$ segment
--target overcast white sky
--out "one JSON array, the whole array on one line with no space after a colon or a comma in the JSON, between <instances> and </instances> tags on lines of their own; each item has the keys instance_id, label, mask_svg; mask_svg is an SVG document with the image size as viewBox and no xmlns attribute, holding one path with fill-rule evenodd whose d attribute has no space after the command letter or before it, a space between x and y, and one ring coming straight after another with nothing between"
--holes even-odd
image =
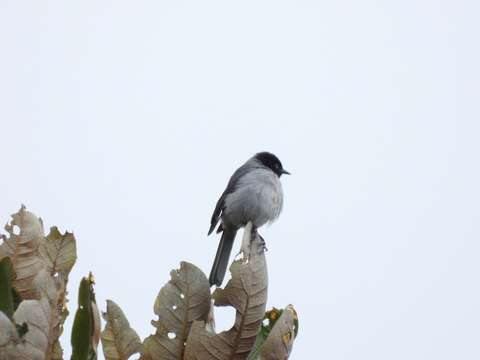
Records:
<instances>
[{"instance_id":1,"label":"overcast white sky","mask_svg":"<svg viewBox=\"0 0 480 360\"><path fill-rule=\"evenodd\" d=\"M277 222L262 232L267 242L270 283L268 307L294 304L300 316L300 331L291 359L368 360L480 359L480 199L479 22L480 5L473 1L134 1L0 1L0 130L1 134L0 221L5 224L22 203L43 218L47 230L52 224L76 232L79 257L70 280L71 310L76 307L76 291L80 278L92 269L97 281L97 298L102 310L108 297L119 303L142 338L151 333L155 295L181 260L192 261L208 274L219 238L206 236L211 212L232 171L258 150L274 151L293 175L284 178L285 210ZM224 328L234 312L223 311L219 321ZM69 357L70 316L63 340Z\"/></svg>"}]
</instances>

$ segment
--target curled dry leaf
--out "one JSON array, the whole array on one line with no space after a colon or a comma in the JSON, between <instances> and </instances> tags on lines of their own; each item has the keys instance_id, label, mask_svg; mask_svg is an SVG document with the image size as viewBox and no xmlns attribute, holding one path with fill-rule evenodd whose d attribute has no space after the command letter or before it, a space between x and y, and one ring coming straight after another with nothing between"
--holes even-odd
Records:
<instances>
[{"instance_id":1,"label":"curled dry leaf","mask_svg":"<svg viewBox=\"0 0 480 360\"><path fill-rule=\"evenodd\" d=\"M230 330L215 334L207 329L205 322L196 321L193 325L188 338L185 353L185 360L206 360L216 359L220 360L235 359L246 359L254 343L264 315L267 298L267 289L268 281L265 257L263 251L263 244L258 234L251 243L251 248L248 263L241 260L234 261L230 268L233 277L227 284L225 289L217 289L214 294L215 306L233 306L236 310L236 321ZM244 236L251 236L247 226Z\"/></svg>"},{"instance_id":2,"label":"curled dry leaf","mask_svg":"<svg viewBox=\"0 0 480 360\"><path fill-rule=\"evenodd\" d=\"M259 351L260 355L258 359L263 360L287 360L291 352L298 327L298 320L296 311L292 305L288 305L281 313L277 311L276 314L280 315L278 319L274 319L275 322L271 330L261 346ZM251 357L253 358L257 359L257 357Z\"/></svg>"},{"instance_id":3,"label":"curled dry leaf","mask_svg":"<svg viewBox=\"0 0 480 360\"><path fill-rule=\"evenodd\" d=\"M145 339L141 350L142 354L141 359L145 360L164 359L183 359L184 347L192 322L196 320L206 320L210 306L210 290L208 281L204 273L198 267L186 262L182 262L179 270L173 270L171 273L171 279L167 284L163 286L158 295L154 305L154 311L158 316L158 321L152 321L152 323L157 329L156 333Z\"/></svg>"},{"instance_id":4,"label":"curled dry leaf","mask_svg":"<svg viewBox=\"0 0 480 360\"><path fill-rule=\"evenodd\" d=\"M111 300L107 300L107 311L103 315L106 324L101 336L104 355L106 360L126 360L133 354L139 350L141 343L140 339L137 333L131 328L129 323L122 310L116 303Z\"/></svg>"},{"instance_id":5,"label":"curled dry leaf","mask_svg":"<svg viewBox=\"0 0 480 360\"><path fill-rule=\"evenodd\" d=\"M44 236L43 224L41 220L23 206L17 213L12 215L12 221L4 227L9 236L2 235L3 242L0 246L0 257L9 256L12 262L14 271L17 275L13 285L23 299L38 299L39 295L35 288L34 281L35 277L43 267L42 261L38 256L38 248ZM15 230L19 227L19 233Z\"/></svg>"}]
</instances>

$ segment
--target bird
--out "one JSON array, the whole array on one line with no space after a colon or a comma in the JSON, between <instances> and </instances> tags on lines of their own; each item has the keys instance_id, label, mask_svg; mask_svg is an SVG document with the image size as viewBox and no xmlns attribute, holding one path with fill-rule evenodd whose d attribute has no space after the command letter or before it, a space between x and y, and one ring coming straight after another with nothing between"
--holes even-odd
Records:
<instances>
[{"instance_id":1,"label":"bird","mask_svg":"<svg viewBox=\"0 0 480 360\"><path fill-rule=\"evenodd\" d=\"M237 231L251 221L252 225L252 233L256 233L258 228L277 219L283 208L283 192L280 177L284 174L291 175L284 168L278 157L271 153L265 151L257 153L236 170L231 177L224 191L218 200L212 215L208 235L212 233L219 223L216 233L222 233L209 278L210 285L220 286L224 279L232 248Z\"/></svg>"}]
</instances>

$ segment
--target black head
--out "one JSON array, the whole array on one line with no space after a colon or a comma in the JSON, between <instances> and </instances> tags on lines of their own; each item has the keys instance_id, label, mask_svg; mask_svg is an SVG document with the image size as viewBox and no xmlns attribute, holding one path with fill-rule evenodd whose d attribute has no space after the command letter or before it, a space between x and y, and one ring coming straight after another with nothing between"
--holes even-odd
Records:
<instances>
[{"instance_id":1,"label":"black head","mask_svg":"<svg viewBox=\"0 0 480 360\"><path fill-rule=\"evenodd\" d=\"M289 171L284 170L282 165L280 161L274 154L267 152L260 152L255 155L255 158L259 160L263 165L269 168L276 174L277 174L279 178L282 174L286 174L290 175Z\"/></svg>"}]
</instances>

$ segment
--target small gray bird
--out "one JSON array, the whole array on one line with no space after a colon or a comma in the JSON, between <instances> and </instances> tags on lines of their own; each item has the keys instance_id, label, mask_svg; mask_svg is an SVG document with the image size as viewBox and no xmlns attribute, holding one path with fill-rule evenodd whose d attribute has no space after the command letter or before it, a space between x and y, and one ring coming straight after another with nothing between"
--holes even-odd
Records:
<instances>
[{"instance_id":1,"label":"small gray bird","mask_svg":"<svg viewBox=\"0 0 480 360\"><path fill-rule=\"evenodd\" d=\"M283 193L281 184L279 179L282 174L291 174L284 169L280 161L274 154L267 152L261 152L256 154L234 172L225 190L222 194L217 203L211 219L211 224L208 235L212 233L221 218L217 231L222 234L209 279L210 284L220 286L224 278L233 244L237 231L251 221L254 231L268 222L273 222L279 215L282 209L283 201Z\"/></svg>"}]
</instances>

